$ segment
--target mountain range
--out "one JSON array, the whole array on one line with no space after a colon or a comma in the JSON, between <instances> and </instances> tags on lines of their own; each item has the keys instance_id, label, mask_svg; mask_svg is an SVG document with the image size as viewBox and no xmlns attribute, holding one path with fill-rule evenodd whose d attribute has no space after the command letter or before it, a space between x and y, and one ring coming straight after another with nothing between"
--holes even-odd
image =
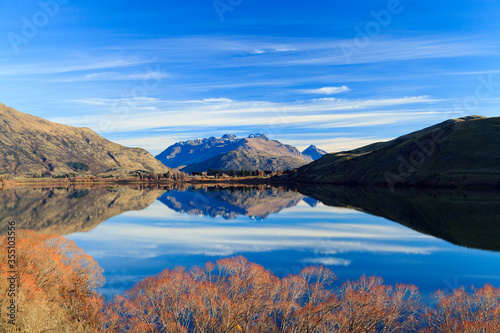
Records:
<instances>
[{"instance_id":1,"label":"mountain range","mask_svg":"<svg viewBox=\"0 0 500 333\"><path fill-rule=\"evenodd\" d=\"M282 180L308 183L351 184L378 185L393 187L405 186L447 187L466 186L500 186L500 117L488 118L477 116L470 116L457 119L448 120L439 124L408 134L387 142L380 142L349 151L328 154L313 162L298 169L296 173L283 177Z\"/></svg>"},{"instance_id":2,"label":"mountain range","mask_svg":"<svg viewBox=\"0 0 500 333\"><path fill-rule=\"evenodd\" d=\"M178 142L155 157L168 167L175 168L187 173L208 171L209 169L226 170L258 170L273 171L298 168L322 156L325 152L312 145L303 152L290 145L284 144L276 140L271 140L261 133L252 134L245 138L238 138L234 135L227 134L219 138L214 137Z\"/></svg>"},{"instance_id":3,"label":"mountain range","mask_svg":"<svg viewBox=\"0 0 500 333\"><path fill-rule=\"evenodd\" d=\"M139 148L128 148L110 141L104 138L88 128L77 128L48 121L28 114L22 113L0 103L0 175L5 174L16 176L30 176L38 177L44 175L56 176L73 173L91 175L126 175L134 171L141 170L156 173L166 173L170 170L157 160L146 150Z\"/></svg>"},{"instance_id":4,"label":"mountain range","mask_svg":"<svg viewBox=\"0 0 500 333\"><path fill-rule=\"evenodd\" d=\"M279 181L304 183L383 185L393 188L400 186L450 187L463 186L479 186L500 187L500 117L487 118L479 116L470 116L451 120L384 142L380 142L352 150L330 154L312 145L302 152L296 148L268 138L263 134L252 134L245 138L227 134L219 138L214 137L180 142L169 147L155 158L142 148L129 148L110 141L87 128L79 128L56 123L17 111L0 103L0 176L29 177L60 176L74 174L82 175L123 176L143 172L162 174L179 170L188 173L212 170L261 170L265 171L298 170L280 178Z\"/></svg>"}]
</instances>

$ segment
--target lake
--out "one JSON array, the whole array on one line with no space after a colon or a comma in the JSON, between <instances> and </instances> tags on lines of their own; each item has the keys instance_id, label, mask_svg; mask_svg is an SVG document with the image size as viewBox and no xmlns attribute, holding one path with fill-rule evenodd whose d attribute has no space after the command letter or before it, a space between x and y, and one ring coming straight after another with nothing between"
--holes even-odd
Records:
<instances>
[{"instance_id":1,"label":"lake","mask_svg":"<svg viewBox=\"0 0 500 333\"><path fill-rule=\"evenodd\" d=\"M264 186L210 186L147 187L127 186L53 188L16 188L0 192L2 221L15 220L18 228L65 235L96 260L104 270L106 284L101 291L107 298L124 291L143 278L180 265L190 267L226 257L242 255L281 276L297 272L309 265L325 265L336 273L339 283L366 275L380 276L389 284L404 283L417 285L425 299L435 290L490 283L500 287L500 195L497 191L445 189L433 190L402 189L395 192L379 188L312 186L297 186L293 188ZM2 224L0 233L4 235L6 226Z\"/></svg>"}]
</instances>

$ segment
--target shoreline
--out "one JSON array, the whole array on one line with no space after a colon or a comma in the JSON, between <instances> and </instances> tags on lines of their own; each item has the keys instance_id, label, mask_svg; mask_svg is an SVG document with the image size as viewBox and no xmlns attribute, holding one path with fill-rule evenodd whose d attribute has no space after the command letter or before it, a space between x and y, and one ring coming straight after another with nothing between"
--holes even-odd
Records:
<instances>
[{"instance_id":1,"label":"shoreline","mask_svg":"<svg viewBox=\"0 0 500 333\"><path fill-rule=\"evenodd\" d=\"M0 178L0 190L5 190L10 188L30 186L78 186L94 187L112 185L144 185L151 186L156 185L161 186L196 185L266 185L280 187L286 186L292 188L307 186L317 186L319 185L337 187L359 187L382 188L391 189L387 184L380 184L344 183L341 182L329 183L314 181L301 181L272 177L249 176L251 177L225 178L194 178L175 180L170 179L166 180L150 180L130 178L123 179L109 178L96 178L76 179L60 178L62 179L44 178L26 178L12 179ZM411 188L420 189L489 189L499 190L498 183L485 179L483 182L465 183L457 184L453 183L433 184L420 183L395 186L394 190Z\"/></svg>"},{"instance_id":2,"label":"shoreline","mask_svg":"<svg viewBox=\"0 0 500 333\"><path fill-rule=\"evenodd\" d=\"M182 180L162 180L126 179L107 178L89 179L73 179L73 180L66 178L57 179L47 178L39 178L1 179L0 184L0 190L18 187L31 186L78 186L85 185L89 186L98 185L160 185L174 185L191 184L196 185L211 184L215 185L220 184L237 184L260 185L270 184L269 178L249 177L243 177L241 178L219 178L215 179L205 178L193 178Z\"/></svg>"}]
</instances>

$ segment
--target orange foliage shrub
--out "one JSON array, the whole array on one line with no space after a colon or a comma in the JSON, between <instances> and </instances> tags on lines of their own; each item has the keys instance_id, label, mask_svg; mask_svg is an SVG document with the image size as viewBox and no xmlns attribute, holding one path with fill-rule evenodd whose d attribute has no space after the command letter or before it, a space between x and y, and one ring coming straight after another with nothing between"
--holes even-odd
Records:
<instances>
[{"instance_id":1,"label":"orange foliage shrub","mask_svg":"<svg viewBox=\"0 0 500 333\"><path fill-rule=\"evenodd\" d=\"M415 322L418 295L415 287L400 285L395 288L383 285L379 278L363 278L356 282L343 284L339 294L330 286L336 277L331 271L323 267L308 267L299 274L280 279L261 266L249 262L243 257L219 260L216 264L209 263L203 269L197 268L187 271L182 268L167 270L154 277L150 277L140 282L123 296L118 296L108 307L108 330L119 332L379 332L406 332L412 330Z\"/></svg>"},{"instance_id":2,"label":"orange foliage shrub","mask_svg":"<svg viewBox=\"0 0 500 333\"><path fill-rule=\"evenodd\" d=\"M2 310L2 315L0 321L0 331L5 332L44 332L80 332L99 331L103 301L94 291L104 283L102 270L94 260L75 245L73 241L68 240L64 237L43 235L28 230L18 230L16 237L18 275L16 300L17 306L16 327L8 323L4 312L10 299L7 295L8 285L7 278L9 269L7 262L6 237L0 237L1 252L0 257L0 306Z\"/></svg>"},{"instance_id":3,"label":"orange foliage shrub","mask_svg":"<svg viewBox=\"0 0 500 333\"><path fill-rule=\"evenodd\" d=\"M466 292L464 288L455 290L451 293L446 294L439 290L435 295L437 303L434 307L427 309L424 317L429 327L427 332L444 332L493 333L500 332L500 289L486 284L483 288L474 290L473 294Z\"/></svg>"}]
</instances>

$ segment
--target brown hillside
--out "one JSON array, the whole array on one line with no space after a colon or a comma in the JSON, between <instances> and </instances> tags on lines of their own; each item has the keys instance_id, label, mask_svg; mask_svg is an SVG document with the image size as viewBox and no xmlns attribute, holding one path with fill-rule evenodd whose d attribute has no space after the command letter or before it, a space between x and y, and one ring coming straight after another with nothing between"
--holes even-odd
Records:
<instances>
[{"instance_id":1,"label":"brown hillside","mask_svg":"<svg viewBox=\"0 0 500 333\"><path fill-rule=\"evenodd\" d=\"M169 169L157 160L145 150L140 148L128 148L110 141L87 128L77 128L48 121L38 117L19 112L0 103L0 174L19 176L61 175L69 173L74 173L98 175L103 174L123 175L136 170L160 173L166 173Z\"/></svg>"}]
</instances>

